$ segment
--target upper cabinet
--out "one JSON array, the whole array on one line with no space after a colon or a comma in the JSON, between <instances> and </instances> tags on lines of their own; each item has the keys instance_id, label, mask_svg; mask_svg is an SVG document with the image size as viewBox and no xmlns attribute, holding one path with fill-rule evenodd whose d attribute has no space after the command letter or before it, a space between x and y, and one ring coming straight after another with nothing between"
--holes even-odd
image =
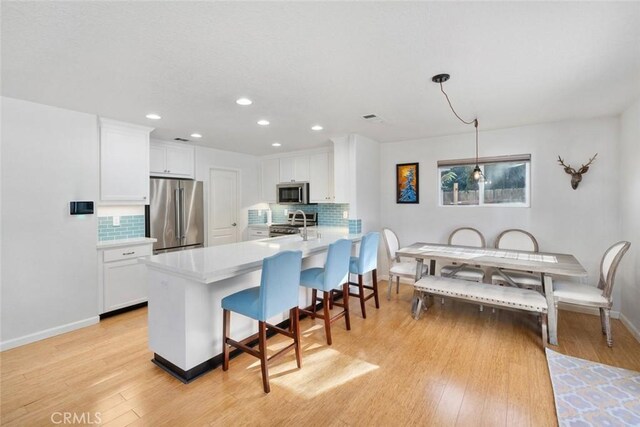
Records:
<instances>
[{"instance_id":1,"label":"upper cabinet","mask_svg":"<svg viewBox=\"0 0 640 427\"><path fill-rule=\"evenodd\" d=\"M333 157L330 152L323 152L309 155L309 171L310 193L310 201L314 203L333 202Z\"/></svg>"},{"instance_id":2,"label":"upper cabinet","mask_svg":"<svg viewBox=\"0 0 640 427\"><path fill-rule=\"evenodd\" d=\"M100 187L101 201L105 203L146 204L149 198L149 135L153 128L129 124L108 119L100 118Z\"/></svg>"},{"instance_id":3,"label":"upper cabinet","mask_svg":"<svg viewBox=\"0 0 640 427\"><path fill-rule=\"evenodd\" d=\"M150 144L150 175L160 177L170 177L195 179L195 150L193 146L165 141L160 141L152 140Z\"/></svg>"},{"instance_id":4,"label":"upper cabinet","mask_svg":"<svg viewBox=\"0 0 640 427\"><path fill-rule=\"evenodd\" d=\"M333 154L328 151L316 151L308 154L301 154L286 156L264 158L262 162L262 196L264 202L276 203L276 184L284 182L310 182L310 203L330 203L334 201Z\"/></svg>"},{"instance_id":5,"label":"upper cabinet","mask_svg":"<svg viewBox=\"0 0 640 427\"><path fill-rule=\"evenodd\" d=\"M297 181L304 182L308 182L310 178L310 160L309 155L298 155L300 156L288 157L281 157L279 166L280 170L280 182L292 182Z\"/></svg>"}]
</instances>

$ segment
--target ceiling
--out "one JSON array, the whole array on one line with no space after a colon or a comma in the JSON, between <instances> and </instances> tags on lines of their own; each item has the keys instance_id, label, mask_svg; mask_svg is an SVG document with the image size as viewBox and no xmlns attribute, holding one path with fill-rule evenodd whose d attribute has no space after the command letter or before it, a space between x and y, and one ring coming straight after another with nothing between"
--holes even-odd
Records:
<instances>
[{"instance_id":1,"label":"ceiling","mask_svg":"<svg viewBox=\"0 0 640 427\"><path fill-rule=\"evenodd\" d=\"M478 116L481 130L568 119L618 114L640 95L640 3L520 2L448 2L2 2L2 95L156 127L154 138L188 137L193 132L204 134L197 144L259 155L326 145L330 137L354 132L386 142L470 131L453 118L437 85L430 81L431 76L445 71L453 76L445 85L458 112L467 119ZM368 123L360 116L373 113L381 117L384 123ZM246 108L235 104L235 100L245 95L255 102ZM150 111L163 117L155 122L144 117ZM319 133L309 129L314 123L325 126ZM265 118L271 126L257 126L256 121ZM270 146L275 141L282 143L280 149Z\"/></svg>"}]
</instances>

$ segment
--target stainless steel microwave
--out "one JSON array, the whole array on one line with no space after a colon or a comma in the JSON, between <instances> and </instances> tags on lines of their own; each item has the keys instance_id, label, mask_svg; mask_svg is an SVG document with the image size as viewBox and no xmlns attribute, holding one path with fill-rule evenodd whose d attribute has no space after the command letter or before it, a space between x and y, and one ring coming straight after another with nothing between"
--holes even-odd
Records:
<instances>
[{"instance_id":1,"label":"stainless steel microwave","mask_svg":"<svg viewBox=\"0 0 640 427\"><path fill-rule=\"evenodd\" d=\"M277 184L277 203L282 204L309 204L309 182L293 182L291 183L283 183Z\"/></svg>"}]
</instances>

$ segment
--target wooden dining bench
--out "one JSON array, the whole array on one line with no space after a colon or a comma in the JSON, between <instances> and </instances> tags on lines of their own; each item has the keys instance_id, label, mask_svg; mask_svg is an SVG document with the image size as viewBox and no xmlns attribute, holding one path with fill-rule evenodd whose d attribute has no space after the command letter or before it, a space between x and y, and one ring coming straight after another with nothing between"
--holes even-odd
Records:
<instances>
[{"instance_id":1,"label":"wooden dining bench","mask_svg":"<svg viewBox=\"0 0 640 427\"><path fill-rule=\"evenodd\" d=\"M486 284L439 276L425 276L414 284L416 295L413 308L414 318L419 319L423 309L427 310L426 297L430 295L457 299L500 308L538 313L541 319L543 346L547 344L547 301L543 295L534 290Z\"/></svg>"}]
</instances>

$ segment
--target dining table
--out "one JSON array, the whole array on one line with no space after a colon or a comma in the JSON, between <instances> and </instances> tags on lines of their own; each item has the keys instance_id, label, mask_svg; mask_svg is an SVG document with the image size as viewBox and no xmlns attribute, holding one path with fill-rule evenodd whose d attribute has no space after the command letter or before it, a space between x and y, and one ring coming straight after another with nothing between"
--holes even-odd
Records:
<instances>
[{"instance_id":1,"label":"dining table","mask_svg":"<svg viewBox=\"0 0 640 427\"><path fill-rule=\"evenodd\" d=\"M415 278L416 282L422 277L424 262L429 262L428 274L435 275L436 271L436 262L454 263L460 266L467 265L481 267L485 272L485 281L490 279L492 270L499 271L509 285L508 275L502 270L514 270L539 274L541 279L541 290L547 302L548 312L548 342L552 345L558 345L557 328L557 307L553 292L553 276L559 276L580 278L587 276L587 271L572 254L520 251L490 248L483 248L434 243L417 242L409 246L399 249L395 254L400 257L416 259L416 271Z\"/></svg>"}]
</instances>

